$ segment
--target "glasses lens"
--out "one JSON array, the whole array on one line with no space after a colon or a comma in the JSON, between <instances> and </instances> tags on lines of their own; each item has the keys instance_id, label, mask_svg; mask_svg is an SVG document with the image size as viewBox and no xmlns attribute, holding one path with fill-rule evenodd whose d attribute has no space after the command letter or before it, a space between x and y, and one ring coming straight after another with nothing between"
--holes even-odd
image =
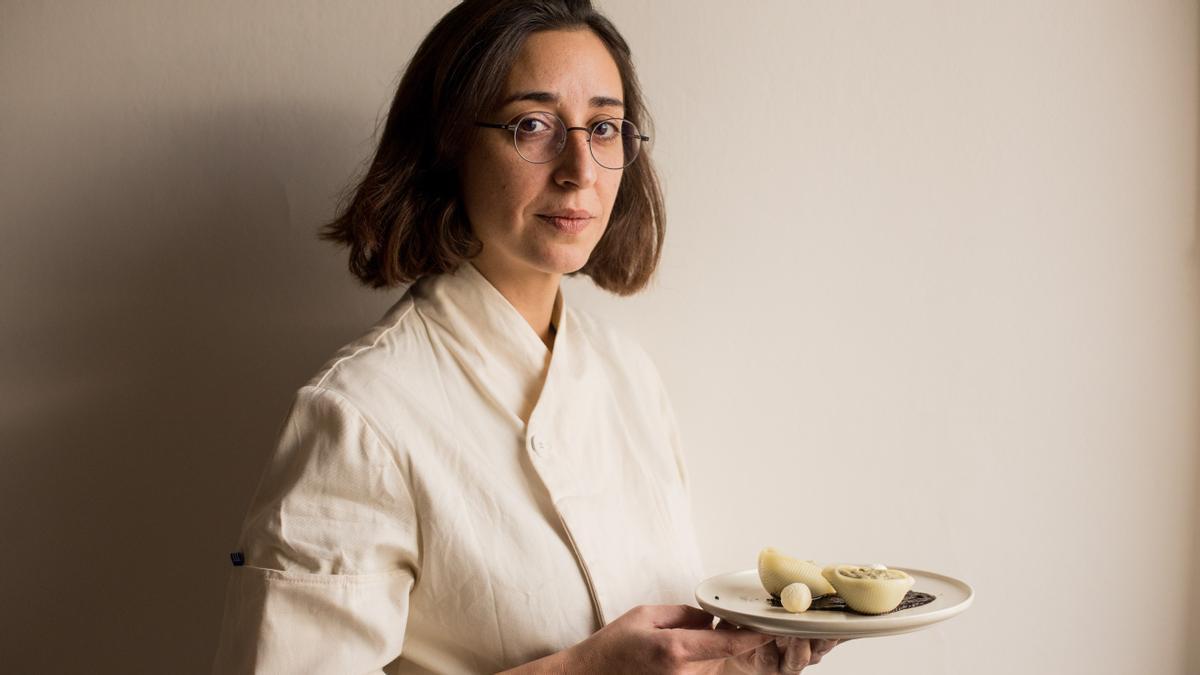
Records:
<instances>
[{"instance_id":1,"label":"glasses lens","mask_svg":"<svg viewBox=\"0 0 1200 675\"><path fill-rule=\"evenodd\" d=\"M514 132L514 140L516 148L521 157L532 163L543 163L551 161L561 150L565 143L566 130L562 122L556 116L545 113L536 112L525 115L518 120Z\"/></svg>"},{"instance_id":2,"label":"glasses lens","mask_svg":"<svg viewBox=\"0 0 1200 675\"><path fill-rule=\"evenodd\" d=\"M592 131L590 146L594 159L603 167L613 169L621 169L632 163L639 153L641 141L639 133L635 125L629 121L614 118L597 122Z\"/></svg>"}]
</instances>

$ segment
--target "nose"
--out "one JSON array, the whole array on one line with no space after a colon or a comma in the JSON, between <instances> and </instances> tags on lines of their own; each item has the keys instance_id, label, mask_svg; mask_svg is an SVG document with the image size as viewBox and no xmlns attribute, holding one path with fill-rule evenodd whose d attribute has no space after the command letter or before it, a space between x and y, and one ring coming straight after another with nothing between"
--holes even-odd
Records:
<instances>
[{"instance_id":1,"label":"nose","mask_svg":"<svg viewBox=\"0 0 1200 675\"><path fill-rule=\"evenodd\" d=\"M567 133L566 145L559 157L554 173L554 181L562 187L572 187L577 189L589 187L595 182L598 166L592 157L589 145L589 130L580 128L570 128Z\"/></svg>"}]
</instances>

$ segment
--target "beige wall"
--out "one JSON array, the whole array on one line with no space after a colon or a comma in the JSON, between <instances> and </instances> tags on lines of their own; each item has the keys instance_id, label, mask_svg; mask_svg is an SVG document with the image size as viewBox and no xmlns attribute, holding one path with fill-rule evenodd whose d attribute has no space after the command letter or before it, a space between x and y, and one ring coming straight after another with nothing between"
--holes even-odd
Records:
<instances>
[{"instance_id":1,"label":"beige wall","mask_svg":"<svg viewBox=\"0 0 1200 675\"><path fill-rule=\"evenodd\" d=\"M974 583L979 599L969 613L932 631L840 646L818 673L1200 673L1200 653L1185 654L1185 635L1200 635L1198 575L1200 510L1200 223L1197 218L1198 13L1195 1L833 2L706 3L602 1L632 43L658 123L654 149L667 183L671 230L660 279L651 293L621 301L572 280L569 295L640 339L660 363L687 439L702 544L711 573L750 567L760 546L775 545L818 560L863 560L942 570ZM0 652L12 672L205 672L214 646L230 546L292 392L337 346L368 326L397 295L356 289L339 253L312 235L368 152L403 63L450 2L6 2L0 3L0 525L3 538Z\"/></svg>"}]
</instances>

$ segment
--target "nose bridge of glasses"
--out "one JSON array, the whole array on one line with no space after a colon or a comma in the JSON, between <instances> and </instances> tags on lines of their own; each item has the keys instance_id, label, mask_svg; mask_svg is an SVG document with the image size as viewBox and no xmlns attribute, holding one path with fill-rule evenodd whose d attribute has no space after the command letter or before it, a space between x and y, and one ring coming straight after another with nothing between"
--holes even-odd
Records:
<instances>
[{"instance_id":1,"label":"nose bridge of glasses","mask_svg":"<svg viewBox=\"0 0 1200 675\"><path fill-rule=\"evenodd\" d=\"M583 131L585 135L583 138L584 144L590 152L591 140L591 129L584 127L571 127L564 124L562 126L563 132L559 138L557 146L557 154L564 152L570 140L570 132L575 131Z\"/></svg>"}]
</instances>

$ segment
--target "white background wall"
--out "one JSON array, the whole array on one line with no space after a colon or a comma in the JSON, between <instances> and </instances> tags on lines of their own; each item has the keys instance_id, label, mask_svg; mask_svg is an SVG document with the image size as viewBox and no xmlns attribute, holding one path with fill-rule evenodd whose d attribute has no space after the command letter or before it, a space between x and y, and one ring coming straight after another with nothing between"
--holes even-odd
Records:
<instances>
[{"instance_id":1,"label":"white background wall","mask_svg":"<svg viewBox=\"0 0 1200 675\"><path fill-rule=\"evenodd\" d=\"M764 544L823 561L875 561L944 571L975 584L976 606L936 630L839 646L816 673L1200 674L1199 619L1200 511L1200 220L1197 215L1198 6L1192 1L659 2L605 0L600 4L631 41L658 124L653 151L667 183L670 231L661 276L652 291L623 301L571 280L570 297L640 339L655 357L673 395L689 450L696 515L710 572L749 568ZM373 322L398 294L357 289L338 251L313 236L369 153L402 67L449 2L6 2L0 5L0 522L3 537L0 653L11 672L206 672L215 644L230 546L292 393L334 349Z\"/></svg>"}]
</instances>

